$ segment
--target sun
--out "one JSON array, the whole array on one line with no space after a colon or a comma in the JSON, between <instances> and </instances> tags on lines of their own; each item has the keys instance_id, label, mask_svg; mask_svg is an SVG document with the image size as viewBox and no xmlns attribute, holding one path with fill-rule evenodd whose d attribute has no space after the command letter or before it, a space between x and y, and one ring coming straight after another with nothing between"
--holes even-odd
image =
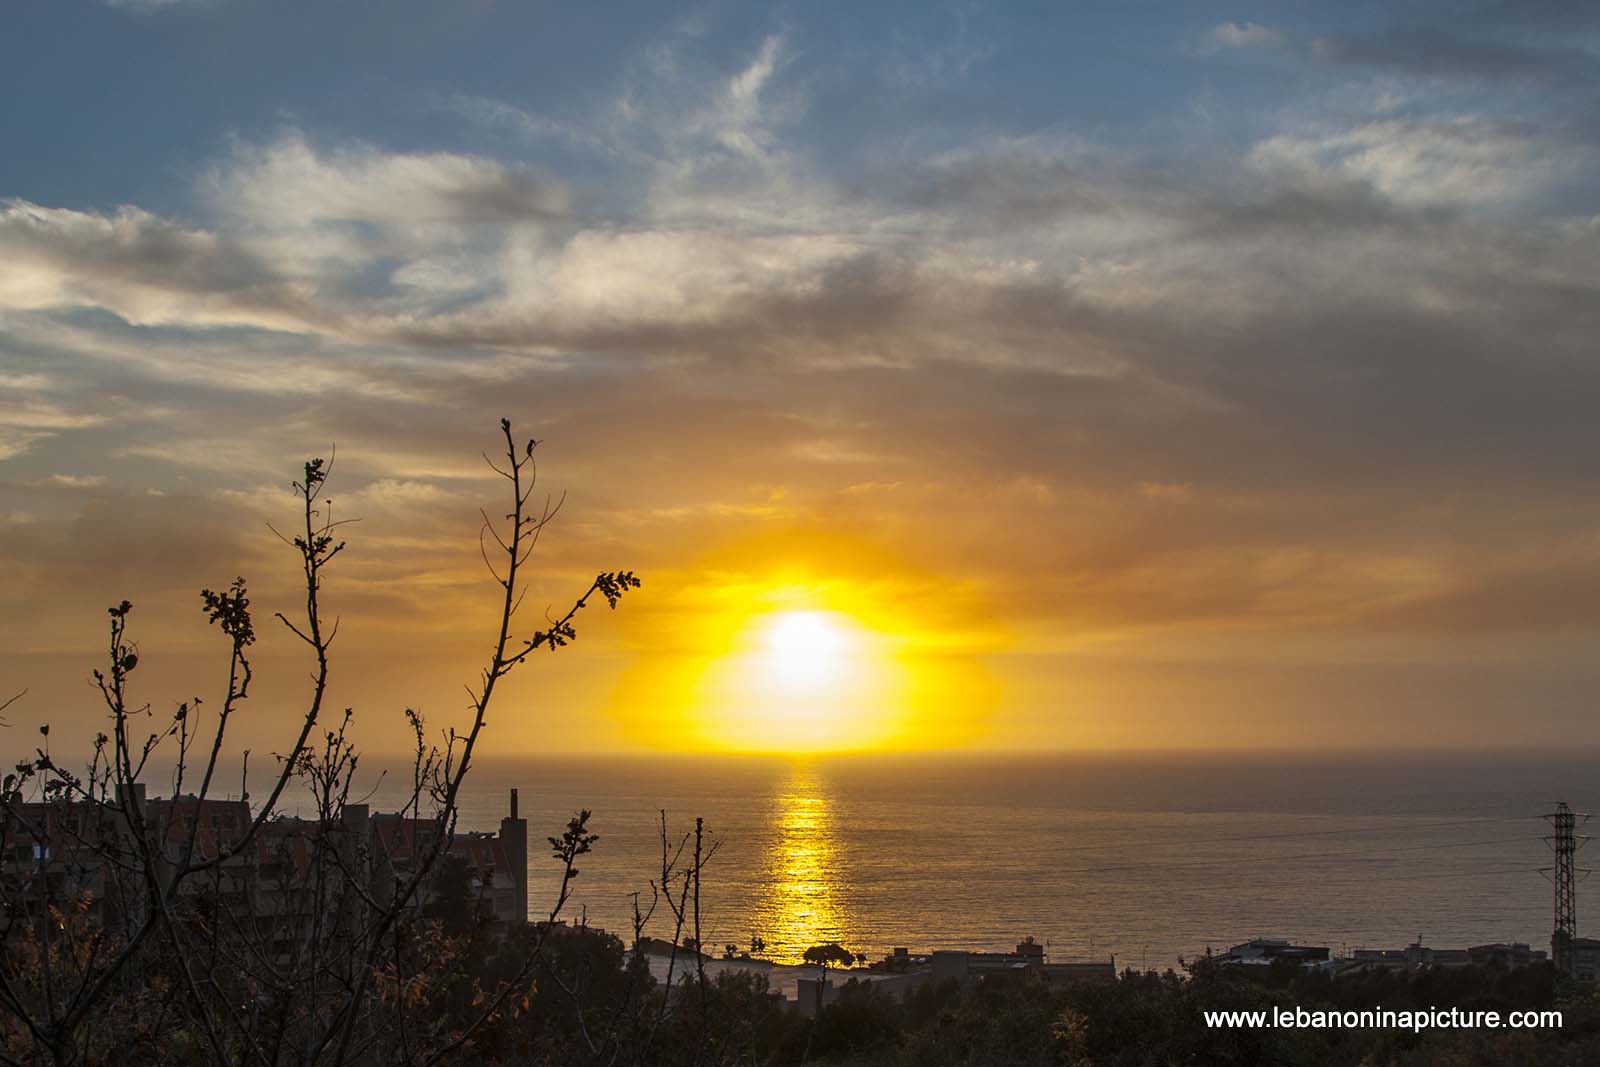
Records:
<instances>
[{"instance_id":1,"label":"sun","mask_svg":"<svg viewBox=\"0 0 1600 1067\"><path fill-rule=\"evenodd\" d=\"M618 674L609 711L629 742L664 751L801 755L922 750L963 745L978 736L1001 695L985 661L1009 646L974 585L912 568L890 550L827 530L790 530L725 545L651 586L661 608L652 616L626 615L634 659Z\"/></svg>"},{"instance_id":2,"label":"sun","mask_svg":"<svg viewBox=\"0 0 1600 1067\"><path fill-rule=\"evenodd\" d=\"M848 640L839 622L823 611L784 611L769 616L765 638L765 659L772 676L782 684L794 687L811 687L825 684L839 677Z\"/></svg>"}]
</instances>

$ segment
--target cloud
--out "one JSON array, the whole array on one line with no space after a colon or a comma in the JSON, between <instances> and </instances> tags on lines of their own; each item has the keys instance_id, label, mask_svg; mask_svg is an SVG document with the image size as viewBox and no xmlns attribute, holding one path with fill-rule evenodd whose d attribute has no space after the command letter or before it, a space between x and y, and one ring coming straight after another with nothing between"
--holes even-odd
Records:
<instances>
[{"instance_id":1,"label":"cloud","mask_svg":"<svg viewBox=\"0 0 1600 1067\"><path fill-rule=\"evenodd\" d=\"M64 431L95 426L106 421L102 414L67 409L42 395L45 390L38 383L49 382L42 376L9 376L15 392L0 399L0 461L11 460L28 452L37 444L56 436Z\"/></svg>"},{"instance_id":2,"label":"cloud","mask_svg":"<svg viewBox=\"0 0 1600 1067\"><path fill-rule=\"evenodd\" d=\"M1365 34L1332 33L1318 34L1297 33L1252 22L1227 22L1214 26L1202 37L1198 52L1255 50L1282 54L1304 62L1371 69L1408 77L1493 82L1511 81L1569 87L1600 84L1600 56L1567 36L1528 35L1527 30L1569 31L1582 29L1593 23L1593 17L1558 10L1560 3L1517 8L1517 16L1507 17L1506 8L1484 8L1458 16L1450 26L1395 21ZM1507 35L1507 28L1522 32Z\"/></svg>"},{"instance_id":3,"label":"cloud","mask_svg":"<svg viewBox=\"0 0 1600 1067\"><path fill-rule=\"evenodd\" d=\"M1549 185L1564 169L1571 170L1573 161L1537 132L1517 124L1469 115L1434 115L1418 119L1386 119L1319 134L1279 134L1255 144L1249 160L1258 167L1283 170L1312 182L1322 177L1367 182L1396 203L1460 205L1492 203L1526 197Z\"/></svg>"},{"instance_id":4,"label":"cloud","mask_svg":"<svg viewBox=\"0 0 1600 1067\"><path fill-rule=\"evenodd\" d=\"M543 222L562 217L570 211L570 196L561 184L538 177L529 167L446 153L407 154L382 152L365 144L346 145L319 155L296 130L265 146L238 145L231 160L206 176L202 187L219 214L259 226L298 226L350 222L397 226L455 223Z\"/></svg>"},{"instance_id":5,"label":"cloud","mask_svg":"<svg viewBox=\"0 0 1600 1067\"><path fill-rule=\"evenodd\" d=\"M77 305L105 307L133 321L204 320L211 316L227 317L230 309L251 309L280 326L284 318L268 314L274 309L299 302L290 284L242 241L201 228L184 226L129 206L108 214L46 207L14 199L0 206L0 250L12 267L5 282L0 282L0 308L30 309Z\"/></svg>"},{"instance_id":6,"label":"cloud","mask_svg":"<svg viewBox=\"0 0 1600 1067\"><path fill-rule=\"evenodd\" d=\"M1434 26L1397 26L1366 36L1326 35L1300 42L1312 59L1327 64L1360 66L1417 76L1507 81L1545 82L1571 85L1600 83L1600 60L1589 50L1564 43L1523 44L1499 39L1472 36Z\"/></svg>"},{"instance_id":7,"label":"cloud","mask_svg":"<svg viewBox=\"0 0 1600 1067\"><path fill-rule=\"evenodd\" d=\"M57 473L41 479L33 479L23 484L30 488L57 488L70 490L99 488L107 483L105 477L98 475L75 475Z\"/></svg>"},{"instance_id":8,"label":"cloud","mask_svg":"<svg viewBox=\"0 0 1600 1067\"><path fill-rule=\"evenodd\" d=\"M51 436L46 432L30 431L7 426L0 426L0 461L10 460L26 453L38 442Z\"/></svg>"},{"instance_id":9,"label":"cloud","mask_svg":"<svg viewBox=\"0 0 1600 1067\"><path fill-rule=\"evenodd\" d=\"M1206 47L1213 50L1223 49L1278 48L1288 43L1288 36L1282 31L1255 22L1225 22L1212 27L1205 36L1204 41Z\"/></svg>"},{"instance_id":10,"label":"cloud","mask_svg":"<svg viewBox=\"0 0 1600 1067\"><path fill-rule=\"evenodd\" d=\"M728 80L716 102L715 109L701 119L723 145L742 155L762 157L769 146L764 145L766 126L763 94L771 82L778 67L781 55L782 39L776 35L769 35L746 67Z\"/></svg>"}]
</instances>

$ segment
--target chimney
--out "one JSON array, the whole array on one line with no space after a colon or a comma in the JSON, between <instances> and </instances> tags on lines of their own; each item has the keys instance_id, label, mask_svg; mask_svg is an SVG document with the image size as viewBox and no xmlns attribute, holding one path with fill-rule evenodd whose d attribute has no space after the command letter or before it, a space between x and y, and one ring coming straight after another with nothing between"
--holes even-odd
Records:
<instances>
[{"instance_id":1,"label":"chimney","mask_svg":"<svg viewBox=\"0 0 1600 1067\"><path fill-rule=\"evenodd\" d=\"M131 799L132 806L137 809L142 817L147 803L146 785L142 783L134 783L127 787L122 783L118 783L116 790L116 798L119 804L122 800L126 790Z\"/></svg>"},{"instance_id":2,"label":"chimney","mask_svg":"<svg viewBox=\"0 0 1600 1067\"><path fill-rule=\"evenodd\" d=\"M511 875L515 889L516 905L515 922L526 923L528 914L528 858L527 821L519 816L518 790L514 788L510 790L509 814L501 823L500 838L511 867Z\"/></svg>"}]
</instances>

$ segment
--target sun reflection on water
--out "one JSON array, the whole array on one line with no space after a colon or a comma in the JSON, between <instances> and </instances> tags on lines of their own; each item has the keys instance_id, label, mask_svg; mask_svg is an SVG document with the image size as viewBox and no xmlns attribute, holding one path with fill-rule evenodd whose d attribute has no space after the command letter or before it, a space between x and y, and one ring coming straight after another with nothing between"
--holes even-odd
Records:
<instances>
[{"instance_id":1,"label":"sun reflection on water","mask_svg":"<svg viewBox=\"0 0 1600 1067\"><path fill-rule=\"evenodd\" d=\"M807 947L835 941L850 945L849 918L842 899L844 879L834 829L835 802L814 768L797 765L778 790L769 819L769 837L764 866L764 882L756 911L757 933L766 943L767 957L782 962L798 962Z\"/></svg>"}]
</instances>

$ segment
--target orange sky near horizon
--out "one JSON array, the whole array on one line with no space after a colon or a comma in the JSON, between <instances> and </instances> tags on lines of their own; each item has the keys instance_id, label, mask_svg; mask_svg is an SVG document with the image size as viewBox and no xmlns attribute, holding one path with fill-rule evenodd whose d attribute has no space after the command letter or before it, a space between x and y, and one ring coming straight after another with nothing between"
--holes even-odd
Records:
<instances>
[{"instance_id":1,"label":"orange sky near horizon","mask_svg":"<svg viewBox=\"0 0 1600 1067\"><path fill-rule=\"evenodd\" d=\"M574 646L534 658L511 675L490 718L491 752L803 753L868 751L1374 748L1472 744L1476 738L1423 715L1408 722L1392 714L1397 701L1417 705L1434 691L1459 695L1492 739L1510 736L1518 717L1509 686L1527 664L1559 664L1566 650L1548 641L1535 648L1500 635L1455 635L1442 653L1438 638L1379 627L1374 634L1317 610L1317 588L1301 589L1306 621L1288 628L1245 617L1143 626L1081 606L1076 617L1021 599L1032 586L1000 582L994 572L940 573L928 544L895 551L854 523L817 524L777 510L758 513L754 531L703 546L675 561L658 545L630 553L621 532L587 520L580 490L543 536L523 620L529 627L584 586L583 566L635 566L645 580L613 613L594 607L581 616ZM329 615L341 618L330 707L355 706L359 743L377 756L393 756L404 742L402 707L419 706L435 730L463 721L464 694L492 634L496 594L470 539L476 517L459 504L442 513L435 496L383 481L342 495L337 467L330 494L337 513L361 518L345 530L352 545L330 570L325 595ZM184 590L219 562L168 555L149 567L160 541L135 543L117 574L157 595L137 599L132 631L142 650L134 693L159 709L220 686L223 649ZM260 633L257 685L233 736L261 752L282 741L305 692L306 659L268 613L296 608L291 555L255 520L292 521L295 499L285 491L227 500L241 558L261 579L252 583ZM56 751L69 751L102 717L86 679L94 661L98 602L84 592L65 595L39 615L32 641L53 633L59 643L30 658L34 681L11 717L19 725L50 719Z\"/></svg>"}]
</instances>

